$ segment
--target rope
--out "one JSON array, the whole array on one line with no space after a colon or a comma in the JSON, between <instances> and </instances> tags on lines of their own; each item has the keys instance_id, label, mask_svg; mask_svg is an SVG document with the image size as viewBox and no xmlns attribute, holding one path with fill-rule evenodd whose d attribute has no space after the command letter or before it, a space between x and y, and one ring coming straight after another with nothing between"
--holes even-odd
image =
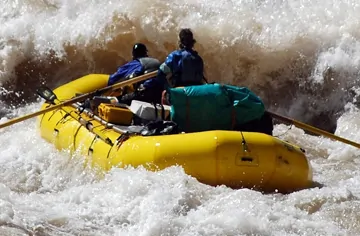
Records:
<instances>
[{"instance_id":1,"label":"rope","mask_svg":"<svg viewBox=\"0 0 360 236\"><path fill-rule=\"evenodd\" d=\"M273 136L279 138L281 137L279 136L282 136L289 132L292 128L293 126L293 124L291 124L288 129L288 131L287 129L284 133L277 136Z\"/></svg>"}]
</instances>

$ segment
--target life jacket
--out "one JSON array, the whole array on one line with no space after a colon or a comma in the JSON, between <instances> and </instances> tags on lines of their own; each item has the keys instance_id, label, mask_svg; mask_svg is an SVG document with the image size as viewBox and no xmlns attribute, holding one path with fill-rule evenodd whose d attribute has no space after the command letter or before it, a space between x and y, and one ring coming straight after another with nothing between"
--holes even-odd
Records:
<instances>
[{"instance_id":1,"label":"life jacket","mask_svg":"<svg viewBox=\"0 0 360 236\"><path fill-rule=\"evenodd\" d=\"M150 73L151 72L159 69L161 63L160 62L160 61L154 58L147 57L143 57L138 59L141 64L143 68L142 74Z\"/></svg>"},{"instance_id":2,"label":"life jacket","mask_svg":"<svg viewBox=\"0 0 360 236\"><path fill-rule=\"evenodd\" d=\"M181 55L181 59L179 64L179 68L176 68L178 69L174 71L174 73L172 77L173 86L175 87L182 86L199 85L203 84L203 80L204 78L203 74L204 68L203 61L196 51L191 50L191 51L183 49L181 50L180 51Z\"/></svg>"},{"instance_id":3,"label":"life jacket","mask_svg":"<svg viewBox=\"0 0 360 236\"><path fill-rule=\"evenodd\" d=\"M125 80L126 80L154 71L159 69L161 63L160 62L160 61L154 58L146 57L142 57L135 60L139 61L142 66L142 70L141 71L137 71L128 75Z\"/></svg>"},{"instance_id":4,"label":"life jacket","mask_svg":"<svg viewBox=\"0 0 360 236\"><path fill-rule=\"evenodd\" d=\"M154 58L148 57L143 57L141 58L135 59L138 60L142 66L142 70L138 72L135 72L128 76L127 79L129 79L145 74L158 70L161 64L159 60ZM139 82L134 84L133 87L136 90L144 81L143 82Z\"/></svg>"}]
</instances>

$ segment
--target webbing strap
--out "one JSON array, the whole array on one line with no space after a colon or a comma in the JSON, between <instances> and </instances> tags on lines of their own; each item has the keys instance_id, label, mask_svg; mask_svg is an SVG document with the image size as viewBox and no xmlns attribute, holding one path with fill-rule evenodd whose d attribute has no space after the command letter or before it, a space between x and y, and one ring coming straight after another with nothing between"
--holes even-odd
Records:
<instances>
[{"instance_id":1,"label":"webbing strap","mask_svg":"<svg viewBox=\"0 0 360 236\"><path fill-rule=\"evenodd\" d=\"M236 112L234 106L232 107L231 116L232 122L231 129L234 130L236 125Z\"/></svg>"},{"instance_id":2,"label":"webbing strap","mask_svg":"<svg viewBox=\"0 0 360 236\"><path fill-rule=\"evenodd\" d=\"M186 123L185 132L188 132L189 128L190 120L190 114L189 116L190 110L190 104L189 99L190 98L186 97Z\"/></svg>"}]
</instances>

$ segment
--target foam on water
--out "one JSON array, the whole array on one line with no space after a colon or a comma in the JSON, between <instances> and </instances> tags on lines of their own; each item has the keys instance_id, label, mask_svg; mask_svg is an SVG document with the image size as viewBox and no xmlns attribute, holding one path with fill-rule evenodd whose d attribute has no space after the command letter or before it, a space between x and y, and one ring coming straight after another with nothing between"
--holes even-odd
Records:
<instances>
[{"instance_id":1,"label":"foam on water","mask_svg":"<svg viewBox=\"0 0 360 236\"><path fill-rule=\"evenodd\" d=\"M0 226L5 234L12 232L52 235L230 235L344 235L353 234L359 230L357 213L360 188L359 150L325 138L307 135L302 130L284 125L277 125L274 134L286 140L305 147L314 169L314 179L326 187L305 190L286 195L276 194L264 194L246 189L234 190L222 186L216 187L205 186L184 173L180 167L174 167L158 172L150 172L143 169L113 169L102 178L98 177L91 169L84 168L81 156L74 155L71 159L67 152L57 152L54 147L40 138L33 119L1 129L0 141L2 145L0 170ZM342 118L337 132L347 138L359 141L359 136L353 135L347 136L342 133L350 125L356 123L356 110L350 110ZM39 104L35 103L24 108L13 109L11 115L19 116L38 110ZM8 120L3 117L2 122Z\"/></svg>"},{"instance_id":2,"label":"foam on water","mask_svg":"<svg viewBox=\"0 0 360 236\"><path fill-rule=\"evenodd\" d=\"M248 86L260 95L270 107L294 117L330 130L334 129L334 125L344 106L354 95L352 88L357 85L359 57L357 12L360 5L354 1L234 1L224 1L220 4L216 1L185 1L180 4L175 1L165 2L160 0L132 1L61 1L30 0L26 1L7 1L1 11L0 47L1 71L0 79L10 90L21 91L21 96L6 95L4 100L13 100L24 103L34 97L33 88L44 82L53 87L88 73L113 73L117 66L130 59L130 50L133 43L140 41L147 43L151 55L164 59L167 53L177 47L177 31L182 27L189 27L193 29L198 42L196 47L205 60L208 79ZM319 115L325 122L319 122Z\"/></svg>"},{"instance_id":3,"label":"foam on water","mask_svg":"<svg viewBox=\"0 0 360 236\"><path fill-rule=\"evenodd\" d=\"M1 121L36 111L40 105L34 94L35 88L44 83L52 88L88 73L113 73L119 65L130 59L131 44L140 41L147 44L151 55L163 60L166 54L177 47L177 32L182 27L191 27L198 42L195 46L206 62L206 75L209 80L248 86L263 98L268 108L302 121L330 130L337 124L335 134L360 143L357 101L359 90L360 37L358 29L360 24L358 15L360 4L353 1L294 1L186 0L181 2L156 0L91 1L43 0L5 0L0 11L0 69ZM322 137L310 136L300 129L279 124L275 126L274 135L304 147L314 169L314 179L326 187L305 190L287 195L274 194L266 195L246 189L234 190L221 186L214 188L202 184L184 173L179 166L155 173L139 169L113 169L102 179L91 170L83 167L82 157L60 153L39 137L34 118L0 130L0 233L5 235L34 233L46 235L289 235L356 235L359 230L359 207L360 186L359 149Z\"/></svg>"}]
</instances>

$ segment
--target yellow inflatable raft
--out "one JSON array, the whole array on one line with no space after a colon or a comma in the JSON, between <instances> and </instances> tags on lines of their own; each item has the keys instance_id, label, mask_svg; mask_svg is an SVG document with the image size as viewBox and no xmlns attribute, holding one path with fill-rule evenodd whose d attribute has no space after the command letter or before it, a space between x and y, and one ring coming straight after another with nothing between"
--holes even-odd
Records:
<instances>
[{"instance_id":1,"label":"yellow inflatable raft","mask_svg":"<svg viewBox=\"0 0 360 236\"><path fill-rule=\"evenodd\" d=\"M312 174L311 167L302 149L279 139L265 134L259 133L218 130L194 133L151 136L131 136L126 141L118 139L122 133L126 132L131 127L110 124L88 112L80 111L74 106L65 106L60 109L40 115L38 120L41 136L46 140L52 143L60 150L78 151L86 157L90 165L103 171L116 167L120 168L130 165L134 167L143 166L147 169L154 171L163 169L173 165L180 165L188 175L195 177L198 181L212 186L223 185L233 188L249 188L267 192L278 191L284 193L291 192L310 187L312 182ZM57 88L54 92L60 101L68 100L79 94L88 93L107 86L108 75L98 74L91 74L78 79ZM49 107L50 103L44 102L42 109Z\"/></svg>"}]
</instances>

